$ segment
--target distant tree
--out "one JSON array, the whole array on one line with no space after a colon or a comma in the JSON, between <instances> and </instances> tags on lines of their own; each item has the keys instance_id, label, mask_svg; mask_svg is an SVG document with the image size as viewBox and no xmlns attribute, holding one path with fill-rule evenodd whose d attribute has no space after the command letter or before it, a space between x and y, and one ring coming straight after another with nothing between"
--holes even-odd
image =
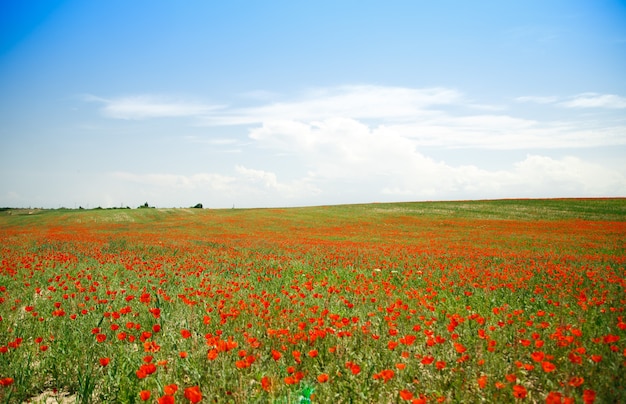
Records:
<instances>
[{"instance_id":1,"label":"distant tree","mask_svg":"<svg viewBox=\"0 0 626 404\"><path fill-rule=\"evenodd\" d=\"M203 209L203 204L201 203L199 203L194 206L192 207L198 209Z\"/></svg>"}]
</instances>

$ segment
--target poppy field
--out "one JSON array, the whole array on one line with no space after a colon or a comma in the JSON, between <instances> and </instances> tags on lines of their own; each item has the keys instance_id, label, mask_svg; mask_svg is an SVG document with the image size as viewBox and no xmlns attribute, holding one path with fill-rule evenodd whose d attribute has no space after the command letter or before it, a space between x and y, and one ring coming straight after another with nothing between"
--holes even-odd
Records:
<instances>
[{"instance_id":1,"label":"poppy field","mask_svg":"<svg viewBox=\"0 0 626 404\"><path fill-rule=\"evenodd\" d=\"M77 402L160 403L450 403L465 402L626 403L626 199L573 199L375 204L279 209L176 209L0 210L0 402L21 403L48 396Z\"/></svg>"}]
</instances>

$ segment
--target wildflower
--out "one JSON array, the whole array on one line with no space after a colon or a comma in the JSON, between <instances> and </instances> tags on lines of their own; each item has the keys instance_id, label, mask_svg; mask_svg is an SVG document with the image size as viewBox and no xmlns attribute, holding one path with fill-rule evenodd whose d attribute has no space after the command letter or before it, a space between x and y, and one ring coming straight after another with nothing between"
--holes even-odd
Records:
<instances>
[{"instance_id":1,"label":"wildflower","mask_svg":"<svg viewBox=\"0 0 626 404\"><path fill-rule=\"evenodd\" d=\"M144 343L144 351L147 352L155 353L159 351L160 350L160 346L154 341L147 341L145 342Z\"/></svg>"},{"instance_id":2,"label":"wildflower","mask_svg":"<svg viewBox=\"0 0 626 404\"><path fill-rule=\"evenodd\" d=\"M175 402L174 396L166 395L161 397L160 396L157 400L157 403L160 404L174 404Z\"/></svg>"},{"instance_id":3,"label":"wildflower","mask_svg":"<svg viewBox=\"0 0 626 404\"><path fill-rule=\"evenodd\" d=\"M527 391L525 387L521 385L517 384L513 386L513 393L514 397L519 398L525 398L527 394Z\"/></svg>"},{"instance_id":4,"label":"wildflower","mask_svg":"<svg viewBox=\"0 0 626 404\"><path fill-rule=\"evenodd\" d=\"M178 390L178 386L175 384L172 384L164 386L164 392L165 394L170 396L174 395L177 391Z\"/></svg>"},{"instance_id":5,"label":"wildflower","mask_svg":"<svg viewBox=\"0 0 626 404\"><path fill-rule=\"evenodd\" d=\"M531 354L531 358L536 362L542 362L545 356L544 352L538 351L540 352L534 352Z\"/></svg>"},{"instance_id":6,"label":"wildflower","mask_svg":"<svg viewBox=\"0 0 626 404\"><path fill-rule=\"evenodd\" d=\"M544 361L543 363L542 361L542 368L546 373L553 372L556 368L556 366L552 363L548 361Z\"/></svg>"},{"instance_id":7,"label":"wildflower","mask_svg":"<svg viewBox=\"0 0 626 404\"><path fill-rule=\"evenodd\" d=\"M393 370L389 369L385 369L380 372L376 374L372 375L374 379L382 379L385 383L390 380L394 377L395 373Z\"/></svg>"},{"instance_id":8,"label":"wildflower","mask_svg":"<svg viewBox=\"0 0 626 404\"><path fill-rule=\"evenodd\" d=\"M317 376L317 379L319 383L325 383L329 380L329 376L326 374L324 373Z\"/></svg>"},{"instance_id":9,"label":"wildflower","mask_svg":"<svg viewBox=\"0 0 626 404\"><path fill-rule=\"evenodd\" d=\"M446 365L446 362L444 361L437 361L435 365L437 369L441 370L445 369Z\"/></svg>"},{"instance_id":10,"label":"wildflower","mask_svg":"<svg viewBox=\"0 0 626 404\"><path fill-rule=\"evenodd\" d=\"M487 376L485 375L483 375L479 377L477 381L479 388L483 389L486 387L487 381Z\"/></svg>"},{"instance_id":11,"label":"wildflower","mask_svg":"<svg viewBox=\"0 0 626 404\"><path fill-rule=\"evenodd\" d=\"M579 365L582 364L582 357L573 352L570 352L568 356L569 359L571 363Z\"/></svg>"},{"instance_id":12,"label":"wildflower","mask_svg":"<svg viewBox=\"0 0 626 404\"><path fill-rule=\"evenodd\" d=\"M214 360L217 358L218 354L218 353L217 349L210 349L207 354L207 358L210 360Z\"/></svg>"},{"instance_id":13,"label":"wildflower","mask_svg":"<svg viewBox=\"0 0 626 404\"><path fill-rule=\"evenodd\" d=\"M411 391L404 389L399 392L401 399L406 400L412 400L413 398L413 394Z\"/></svg>"},{"instance_id":14,"label":"wildflower","mask_svg":"<svg viewBox=\"0 0 626 404\"><path fill-rule=\"evenodd\" d=\"M571 378L570 379L568 383L569 385L574 387L578 387L584 383L584 378L579 376L575 376Z\"/></svg>"},{"instance_id":15,"label":"wildflower","mask_svg":"<svg viewBox=\"0 0 626 404\"><path fill-rule=\"evenodd\" d=\"M145 364L141 365L139 369L137 370L136 374L138 378L142 379L155 372L156 372L156 367L154 364L150 363L149 364Z\"/></svg>"},{"instance_id":16,"label":"wildflower","mask_svg":"<svg viewBox=\"0 0 626 404\"><path fill-rule=\"evenodd\" d=\"M262 389L268 392L271 390L271 381L269 377L268 376L264 376L261 380L261 385Z\"/></svg>"},{"instance_id":17,"label":"wildflower","mask_svg":"<svg viewBox=\"0 0 626 404\"><path fill-rule=\"evenodd\" d=\"M1 379L0 380L0 386L8 386L14 383L14 379L10 377L5 377Z\"/></svg>"},{"instance_id":18,"label":"wildflower","mask_svg":"<svg viewBox=\"0 0 626 404\"><path fill-rule=\"evenodd\" d=\"M96 337L97 342L100 343L104 342L106 339L107 338L105 334L97 334Z\"/></svg>"},{"instance_id":19,"label":"wildflower","mask_svg":"<svg viewBox=\"0 0 626 404\"><path fill-rule=\"evenodd\" d=\"M454 342L454 346L455 350L459 353L464 353L467 349L463 344Z\"/></svg>"},{"instance_id":20,"label":"wildflower","mask_svg":"<svg viewBox=\"0 0 626 404\"><path fill-rule=\"evenodd\" d=\"M282 356L282 354L278 351L274 349L272 349L271 356L272 354L272 358L276 361L279 360Z\"/></svg>"},{"instance_id":21,"label":"wildflower","mask_svg":"<svg viewBox=\"0 0 626 404\"><path fill-rule=\"evenodd\" d=\"M586 404L591 404L595 401L596 395L596 394L594 390L584 390L583 395L583 402Z\"/></svg>"},{"instance_id":22,"label":"wildflower","mask_svg":"<svg viewBox=\"0 0 626 404\"><path fill-rule=\"evenodd\" d=\"M180 331L181 333L182 338L186 339L191 337L191 332L189 330L183 329Z\"/></svg>"},{"instance_id":23,"label":"wildflower","mask_svg":"<svg viewBox=\"0 0 626 404\"><path fill-rule=\"evenodd\" d=\"M190 402L194 404L200 402L202 399L202 394L200 390L199 386L193 386L185 389L184 394L185 398L187 398Z\"/></svg>"},{"instance_id":24,"label":"wildflower","mask_svg":"<svg viewBox=\"0 0 626 404\"><path fill-rule=\"evenodd\" d=\"M100 358L99 361L100 365L103 367L107 366L110 362L110 358L106 357L102 357L104 358Z\"/></svg>"},{"instance_id":25,"label":"wildflower","mask_svg":"<svg viewBox=\"0 0 626 404\"><path fill-rule=\"evenodd\" d=\"M139 394L140 398L142 401L146 401L150 399L151 393L150 391L146 390L141 390Z\"/></svg>"},{"instance_id":26,"label":"wildflower","mask_svg":"<svg viewBox=\"0 0 626 404\"><path fill-rule=\"evenodd\" d=\"M428 355L423 358L422 357L421 363L425 365L429 365L429 364L433 363L435 357Z\"/></svg>"},{"instance_id":27,"label":"wildflower","mask_svg":"<svg viewBox=\"0 0 626 404\"><path fill-rule=\"evenodd\" d=\"M350 370L353 375L357 375L360 373L361 369L359 365L349 361L349 362L346 363L346 367Z\"/></svg>"},{"instance_id":28,"label":"wildflower","mask_svg":"<svg viewBox=\"0 0 626 404\"><path fill-rule=\"evenodd\" d=\"M558 392L551 392L547 395L546 400L546 404L561 404L562 402L562 394Z\"/></svg>"}]
</instances>

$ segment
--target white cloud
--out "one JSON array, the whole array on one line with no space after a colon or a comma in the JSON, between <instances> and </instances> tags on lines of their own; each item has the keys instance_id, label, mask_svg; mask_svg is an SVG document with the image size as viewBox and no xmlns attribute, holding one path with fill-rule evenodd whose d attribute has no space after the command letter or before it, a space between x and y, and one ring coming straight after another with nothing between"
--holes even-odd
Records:
<instances>
[{"instance_id":1,"label":"white cloud","mask_svg":"<svg viewBox=\"0 0 626 404\"><path fill-rule=\"evenodd\" d=\"M111 175L118 180L145 185L168 189L192 189L205 188L215 190L223 190L228 188L236 179L224 175L208 173L200 173L192 175L162 174L138 174L126 172L115 172Z\"/></svg>"},{"instance_id":2,"label":"white cloud","mask_svg":"<svg viewBox=\"0 0 626 404\"><path fill-rule=\"evenodd\" d=\"M568 101L562 102L559 105L570 108L597 108L620 109L626 109L626 97L622 97L617 95L611 94L583 93L577 96Z\"/></svg>"},{"instance_id":3,"label":"white cloud","mask_svg":"<svg viewBox=\"0 0 626 404\"><path fill-rule=\"evenodd\" d=\"M415 119L421 116L426 116L436 112L431 109L436 106L448 105L461 103L463 99L462 94L455 90L444 88L434 88L418 89L398 87L372 86L363 85L359 86L342 86L334 88L323 88L309 91L298 99L290 101L276 102L254 107L226 110L206 117L204 122L208 125L230 125L253 124L269 121L280 120L300 120L304 121L325 119L333 117L402 121Z\"/></svg>"},{"instance_id":4,"label":"white cloud","mask_svg":"<svg viewBox=\"0 0 626 404\"><path fill-rule=\"evenodd\" d=\"M141 200L146 199L159 206L179 206L182 201L204 201L207 206L225 207L235 203L249 207L268 206L281 206L291 201L296 202L319 194L320 190L307 178L284 182L280 182L276 173L236 165L233 175L227 175L215 173L198 173L190 175L159 173L138 174L127 172L114 172L109 175L118 185L121 190L117 193L121 199L126 192L126 199L130 195Z\"/></svg>"},{"instance_id":5,"label":"white cloud","mask_svg":"<svg viewBox=\"0 0 626 404\"><path fill-rule=\"evenodd\" d=\"M398 131L385 128L372 128L354 119L333 118L327 120L308 123L289 121L268 122L250 132L250 137L265 147L292 153L309 168L309 178L332 188L345 181L362 186L367 186L371 194L400 196L408 199L452 198L483 197L582 196L617 195L626 193L626 179L624 173L589 163L575 157L556 159L544 156L531 155L507 169L492 171L481 169L474 165L455 166L433 160L419 151L418 143ZM522 129L532 126L533 122L513 121Z\"/></svg>"},{"instance_id":6,"label":"white cloud","mask_svg":"<svg viewBox=\"0 0 626 404\"><path fill-rule=\"evenodd\" d=\"M99 102L104 104L100 111L107 117L116 119L137 120L153 118L172 117L188 117L204 115L223 108L223 105L212 105L160 96L146 95L138 95L108 99L92 96L84 96L85 100Z\"/></svg>"},{"instance_id":7,"label":"white cloud","mask_svg":"<svg viewBox=\"0 0 626 404\"><path fill-rule=\"evenodd\" d=\"M524 96L515 98L515 101L543 104L554 104L562 107L571 108L595 108L618 109L622 109L626 108L626 97L613 94L602 94L590 92L576 95L565 100L555 96Z\"/></svg>"},{"instance_id":8,"label":"white cloud","mask_svg":"<svg viewBox=\"0 0 626 404\"><path fill-rule=\"evenodd\" d=\"M260 127L251 130L251 139L270 141L263 133L273 130L284 133L291 131L301 132L302 127L326 125L343 119L367 125L374 132L381 136L397 135L410 140L413 147L474 148L500 149L577 148L626 144L626 126L619 124L608 125L604 122L580 121L576 116L573 121L543 121L517 117L511 114L486 113L471 113L481 105L468 103L459 92L442 88L419 90L370 86L354 86L322 90L308 94L308 98L238 111L238 117L216 118L222 124L233 123L260 123ZM548 103L557 101L557 97L519 97L519 101ZM279 135L271 137L274 147L285 140ZM310 142L310 135L300 137L299 142ZM464 106L469 107L465 114L458 111ZM324 136L317 130L317 136Z\"/></svg>"},{"instance_id":9,"label":"white cloud","mask_svg":"<svg viewBox=\"0 0 626 404\"><path fill-rule=\"evenodd\" d=\"M457 90L442 87L419 89L413 88L366 85L354 85L309 90L295 99L274 102L263 98L257 98L259 105L243 108L204 104L191 101L149 96L122 97L109 100L90 96L86 98L104 103L103 113L109 117L121 119L144 119L158 117L193 117L194 121L213 126L245 125L275 126L280 122L284 125L309 125L315 122L329 123L331 119L350 119L367 125L381 134L392 132L411 140L413 145L419 147L510 149L592 147L626 144L626 125L619 123L610 125L605 121L584 120L576 114L569 120L553 121L522 118L509 111L500 114L496 111L503 106L486 106L469 100ZM570 108L594 107L611 108L626 108L626 98L608 94L584 93L565 101L553 96L526 96L515 98L519 102L557 105ZM222 145L227 141L223 138L208 141Z\"/></svg>"},{"instance_id":10,"label":"white cloud","mask_svg":"<svg viewBox=\"0 0 626 404\"><path fill-rule=\"evenodd\" d=\"M116 178L142 192L152 200L169 200L212 201L218 207L246 201L247 206L281 206L297 204L358 202L380 200L399 200L580 196L613 196L626 194L626 167L613 163L612 168L584 160L584 147L626 146L626 125L619 119L608 121L586 116L567 109L559 109L559 121L519 114L509 108L505 114L494 110L486 111L457 91L444 88L418 89L376 86L344 86L310 91L295 99L278 102L262 99L257 106L242 108L231 107L218 109L188 102L155 101L103 103L119 107L116 117L164 116L168 113L202 119L208 125L248 125L234 140L221 134L215 137L187 136L186 141L222 147L242 145L241 135L247 131L249 143L239 157L253 159L240 161L233 159L229 170L222 168L220 172L181 175L116 173ZM439 156L445 156L449 149L471 149L472 155L481 156L479 150L535 150L524 159L499 165L497 169L485 169L480 160L460 165L444 157L444 161L435 160L428 155L436 148ZM518 97L516 101L566 106L586 105L616 106L623 99L592 94L585 94L570 99L568 105L556 97ZM254 153L260 152L274 156L285 156L295 165L287 172L268 169L274 162L265 162ZM535 151L560 149L575 149L576 156L555 158ZM126 105L144 105L146 109L135 107L121 108Z\"/></svg>"},{"instance_id":11,"label":"white cloud","mask_svg":"<svg viewBox=\"0 0 626 404\"><path fill-rule=\"evenodd\" d=\"M292 199L302 197L309 197L319 194L320 190L310 182L309 178L305 178L289 182L280 182L275 173L262 170L247 168L238 164L235 169L239 175L238 180L241 183L245 183L247 191L250 192L253 187L256 194L259 190L263 193L268 192L275 192L283 198Z\"/></svg>"}]
</instances>

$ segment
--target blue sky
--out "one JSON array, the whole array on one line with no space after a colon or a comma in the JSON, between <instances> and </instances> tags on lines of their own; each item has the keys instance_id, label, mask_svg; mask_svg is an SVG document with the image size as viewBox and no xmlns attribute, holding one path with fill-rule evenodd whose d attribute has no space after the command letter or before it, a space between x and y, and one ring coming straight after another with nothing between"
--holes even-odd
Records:
<instances>
[{"instance_id":1,"label":"blue sky","mask_svg":"<svg viewBox=\"0 0 626 404\"><path fill-rule=\"evenodd\" d=\"M158 207L187 207L200 202L210 208L291 206L398 201L512 198L626 196L626 2L605 0L523 1L184 1L39 1L3 0L0 9L0 207L135 207L145 202Z\"/></svg>"}]
</instances>

